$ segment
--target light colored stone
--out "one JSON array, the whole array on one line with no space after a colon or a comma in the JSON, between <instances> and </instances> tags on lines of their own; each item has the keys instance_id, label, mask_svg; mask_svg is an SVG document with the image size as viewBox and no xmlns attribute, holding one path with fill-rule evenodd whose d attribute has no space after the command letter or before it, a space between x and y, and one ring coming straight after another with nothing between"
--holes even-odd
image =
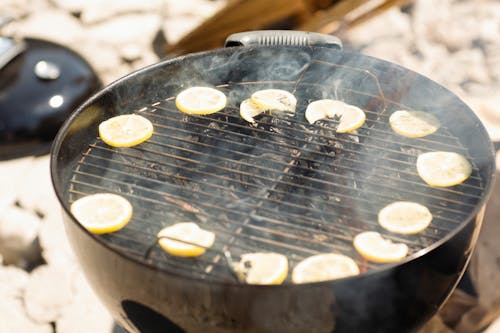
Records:
<instances>
[{"instance_id":1,"label":"light colored stone","mask_svg":"<svg viewBox=\"0 0 500 333\"><path fill-rule=\"evenodd\" d=\"M497 83L497 89L500 84L500 37L497 43L488 45L485 49L485 54L486 58L485 60L491 80Z\"/></svg>"},{"instance_id":2,"label":"light colored stone","mask_svg":"<svg viewBox=\"0 0 500 333\"><path fill-rule=\"evenodd\" d=\"M456 3L452 8L452 13L455 17L449 29L464 30L468 31L461 31L466 35L463 37L475 40L479 40L483 42L487 42L498 43L500 35L500 2L496 1L490 1L481 0L477 1L464 1L460 3ZM460 16L461 20L455 18ZM463 18L466 22L461 22Z\"/></svg>"},{"instance_id":3,"label":"light colored stone","mask_svg":"<svg viewBox=\"0 0 500 333\"><path fill-rule=\"evenodd\" d=\"M5 263L18 265L23 267L28 264L29 260L35 258L37 249L35 241L40 227L40 221L39 217L32 213L14 206L9 206L0 215L0 252Z\"/></svg>"},{"instance_id":4,"label":"light colored stone","mask_svg":"<svg viewBox=\"0 0 500 333\"><path fill-rule=\"evenodd\" d=\"M71 281L71 277L74 273L73 271L60 267L48 265L42 265L33 270L24 294L25 309L30 318L38 322L51 322L55 321L60 317L61 313L66 306L70 304L73 298L73 293Z\"/></svg>"},{"instance_id":5,"label":"light colored stone","mask_svg":"<svg viewBox=\"0 0 500 333\"><path fill-rule=\"evenodd\" d=\"M17 197L17 193L21 183L23 179L22 175L25 175L32 168L32 164L34 159L31 157L26 157L28 158L23 158L0 162L0 201L1 205L0 208L2 208L13 203Z\"/></svg>"},{"instance_id":6,"label":"light colored stone","mask_svg":"<svg viewBox=\"0 0 500 333\"><path fill-rule=\"evenodd\" d=\"M216 12L225 6L230 0L219 0L215 1L197 0L184 1L172 0L165 0L166 6L166 19L170 20L173 18L184 16L189 16L198 17L202 19L207 18L211 16Z\"/></svg>"},{"instance_id":7,"label":"light colored stone","mask_svg":"<svg viewBox=\"0 0 500 333\"><path fill-rule=\"evenodd\" d=\"M365 23L365 24L353 27L346 32L346 36L349 41L357 45L374 45L378 44L378 40L384 40L396 37L399 37L402 42L410 42L411 30L410 19L408 15L402 12L397 8L393 8ZM396 49L389 49L385 51L388 55ZM400 45L398 49L404 49L405 45ZM404 36L407 38L400 38Z\"/></svg>"},{"instance_id":8,"label":"light colored stone","mask_svg":"<svg viewBox=\"0 0 500 333\"><path fill-rule=\"evenodd\" d=\"M427 38L428 29L430 31L435 20L439 20L449 12L451 8L451 4L453 0L443 0L439 1L429 0L419 0L414 2L411 15L411 22L412 30L418 39L423 39Z\"/></svg>"},{"instance_id":9,"label":"light colored stone","mask_svg":"<svg viewBox=\"0 0 500 333\"><path fill-rule=\"evenodd\" d=\"M14 34L19 37L33 37L45 39L67 45L76 39L80 39L84 33L81 25L79 21L68 13L64 11L56 9L44 9L46 10L35 11L24 20L13 23L9 29L12 29Z\"/></svg>"},{"instance_id":10,"label":"light colored stone","mask_svg":"<svg viewBox=\"0 0 500 333\"><path fill-rule=\"evenodd\" d=\"M470 47L479 40L486 41L493 41L497 40L500 33L499 28L498 16L495 17L493 9L494 4L483 1L476 2L468 1L451 5L449 0L438 1L426 0L415 1L414 13L413 13L415 30L420 38L426 38L436 43L444 45L451 50L456 50Z\"/></svg>"},{"instance_id":11,"label":"light colored stone","mask_svg":"<svg viewBox=\"0 0 500 333\"><path fill-rule=\"evenodd\" d=\"M121 66L120 57L115 46L105 42L101 41L90 40L86 39L85 42L80 41L72 44L72 48L80 54L83 58L87 60L93 69L97 72L100 78L102 73L107 71L111 71Z\"/></svg>"},{"instance_id":12,"label":"light colored stone","mask_svg":"<svg viewBox=\"0 0 500 333\"><path fill-rule=\"evenodd\" d=\"M102 81L104 85L107 85L131 73L134 69L133 67L128 64L121 64L121 65L111 70L107 71L103 71L100 76Z\"/></svg>"},{"instance_id":13,"label":"light colored stone","mask_svg":"<svg viewBox=\"0 0 500 333\"><path fill-rule=\"evenodd\" d=\"M106 1L98 0L86 0L82 9L81 20L86 24L92 24L113 18L115 18L120 15L135 13L150 13L161 14L164 3L162 0L150 0L146 1L126 0L110 0Z\"/></svg>"},{"instance_id":14,"label":"light colored stone","mask_svg":"<svg viewBox=\"0 0 500 333\"><path fill-rule=\"evenodd\" d=\"M416 67L418 62L409 50L410 48L409 42L402 41L401 39L392 37L380 39L377 43L370 44L362 49L362 53L368 55L392 62L399 64L404 64L405 67L409 68ZM389 49L392 52L388 52Z\"/></svg>"},{"instance_id":15,"label":"light colored stone","mask_svg":"<svg viewBox=\"0 0 500 333\"><path fill-rule=\"evenodd\" d=\"M138 60L141 59L144 53L144 48L137 44L133 43L129 43L119 48L119 52L121 56L122 59L127 62L133 62Z\"/></svg>"},{"instance_id":16,"label":"light colored stone","mask_svg":"<svg viewBox=\"0 0 500 333\"><path fill-rule=\"evenodd\" d=\"M5 297L13 297L18 298L22 297L25 288L29 280L29 275L26 271L15 266L6 266L0 265L0 298L2 299Z\"/></svg>"},{"instance_id":17,"label":"light colored stone","mask_svg":"<svg viewBox=\"0 0 500 333\"><path fill-rule=\"evenodd\" d=\"M62 313L61 317L57 320L56 325L57 333L86 333L88 332L109 333L113 332L113 320L109 313L96 296L81 273L75 276L74 282L76 291L74 301L66 307Z\"/></svg>"},{"instance_id":18,"label":"light colored stone","mask_svg":"<svg viewBox=\"0 0 500 333\"><path fill-rule=\"evenodd\" d=\"M31 14L35 11L45 10L50 8L50 4L45 0L2 0L1 5L1 14L10 16L17 20L21 20ZM2 35L11 35L13 31L10 27L6 31L2 30Z\"/></svg>"},{"instance_id":19,"label":"light colored stone","mask_svg":"<svg viewBox=\"0 0 500 333\"><path fill-rule=\"evenodd\" d=\"M454 22L453 17L446 17L444 18L438 19L434 22L430 23L426 33L433 42L444 45L451 50L463 49L471 46L473 35L470 34L471 26L475 21L470 19L463 18L460 23L463 27L459 29L454 28L450 29L450 25ZM447 13L451 15L454 13Z\"/></svg>"},{"instance_id":20,"label":"light colored stone","mask_svg":"<svg viewBox=\"0 0 500 333\"><path fill-rule=\"evenodd\" d=\"M72 249L64 229L61 212L57 212L49 215L43 219L41 229L39 233L39 240L42 251L42 256L49 265L54 265L67 268L76 267L77 263Z\"/></svg>"},{"instance_id":21,"label":"light colored stone","mask_svg":"<svg viewBox=\"0 0 500 333\"><path fill-rule=\"evenodd\" d=\"M16 193L13 191L6 191L3 193L0 192L0 211L5 211L3 210L8 208L7 207L15 204L16 198Z\"/></svg>"},{"instance_id":22,"label":"light colored stone","mask_svg":"<svg viewBox=\"0 0 500 333\"><path fill-rule=\"evenodd\" d=\"M157 15L151 14L130 14L126 15L120 16L112 20L91 26L88 30L88 34L87 38L96 42L100 42L118 46L130 43L151 43L155 34L160 27L160 19Z\"/></svg>"},{"instance_id":23,"label":"light colored stone","mask_svg":"<svg viewBox=\"0 0 500 333\"><path fill-rule=\"evenodd\" d=\"M204 20L194 16L178 16L176 17L172 17L167 20L163 22L162 27L164 33L167 40L169 44L174 44Z\"/></svg>"},{"instance_id":24,"label":"light colored stone","mask_svg":"<svg viewBox=\"0 0 500 333\"><path fill-rule=\"evenodd\" d=\"M194 29L205 20L227 5L229 0L206 1L204 0L179 1L175 0L166 0L165 5L165 17L162 21L162 29L169 44L174 44L189 32Z\"/></svg>"},{"instance_id":25,"label":"light colored stone","mask_svg":"<svg viewBox=\"0 0 500 333\"><path fill-rule=\"evenodd\" d=\"M23 332L36 333L53 333L52 326L48 323L37 323L29 318L26 314L23 307L22 300L16 297L8 296L2 296L0 303L0 332L5 333Z\"/></svg>"},{"instance_id":26,"label":"light colored stone","mask_svg":"<svg viewBox=\"0 0 500 333\"><path fill-rule=\"evenodd\" d=\"M147 66L158 62L162 59L157 58L159 57L153 52L151 51L146 51L141 54L141 58L137 60L134 61L131 65L132 70L136 70Z\"/></svg>"},{"instance_id":27,"label":"light colored stone","mask_svg":"<svg viewBox=\"0 0 500 333\"><path fill-rule=\"evenodd\" d=\"M492 323L483 333L500 333L500 317Z\"/></svg>"},{"instance_id":28,"label":"light colored stone","mask_svg":"<svg viewBox=\"0 0 500 333\"><path fill-rule=\"evenodd\" d=\"M480 24L479 29L479 33L478 37L483 41L495 43L498 43L500 36L500 20L498 20L498 16L486 17ZM497 5L498 9L500 6Z\"/></svg>"},{"instance_id":29,"label":"light colored stone","mask_svg":"<svg viewBox=\"0 0 500 333\"><path fill-rule=\"evenodd\" d=\"M486 128L490 137L494 141L500 141L500 96L497 95L492 97L480 96L475 97L469 96L464 99L464 100L473 110L480 119L483 124Z\"/></svg>"},{"instance_id":30,"label":"light colored stone","mask_svg":"<svg viewBox=\"0 0 500 333\"><path fill-rule=\"evenodd\" d=\"M50 0L50 2L60 9L67 11L71 13L81 13L85 6L88 2L90 0Z\"/></svg>"},{"instance_id":31,"label":"light colored stone","mask_svg":"<svg viewBox=\"0 0 500 333\"><path fill-rule=\"evenodd\" d=\"M419 39L415 39L415 44L416 52L420 58L422 74L428 75L432 75L434 68L438 65L443 62L443 59L448 59L450 53L444 45L433 43L425 39Z\"/></svg>"},{"instance_id":32,"label":"light colored stone","mask_svg":"<svg viewBox=\"0 0 500 333\"><path fill-rule=\"evenodd\" d=\"M58 203L52 183L50 175L50 164L49 155L44 156L33 159L31 167L23 176L17 189L17 200L22 208L44 215L48 214L51 209L58 209Z\"/></svg>"},{"instance_id":33,"label":"light colored stone","mask_svg":"<svg viewBox=\"0 0 500 333\"><path fill-rule=\"evenodd\" d=\"M483 53L477 49L464 49L453 53L443 61L444 60L434 62L435 66L433 70L433 77L440 82L445 82L448 84L454 84L458 85L473 81L483 84L488 84L490 80L489 74L485 64Z\"/></svg>"}]
</instances>

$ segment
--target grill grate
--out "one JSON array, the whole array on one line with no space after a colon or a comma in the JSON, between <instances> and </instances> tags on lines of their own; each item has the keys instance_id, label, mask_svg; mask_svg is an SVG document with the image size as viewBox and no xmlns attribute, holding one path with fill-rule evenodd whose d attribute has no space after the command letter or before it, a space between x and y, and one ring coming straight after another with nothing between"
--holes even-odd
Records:
<instances>
[{"instance_id":1,"label":"grill grate","mask_svg":"<svg viewBox=\"0 0 500 333\"><path fill-rule=\"evenodd\" d=\"M320 98L315 92L318 85L307 83L306 75L295 82L232 83L219 86L229 97L228 105L223 111L207 116L188 116L177 111L173 97L135 111L153 121L155 132L150 140L136 147L116 149L108 146L97 138L81 158L74 173L69 190L71 202L84 195L100 192L115 192L127 197L134 206L134 219L123 229L113 234L99 236L116 250L169 271L211 280L226 281L234 279L223 256L227 249L235 259L245 252L272 251L287 255L291 266L307 256L323 252L341 252L355 259L363 271L374 269L380 265L363 261L352 248L352 239L359 232L369 230L379 231L389 239L406 243L412 253L431 245L457 227L479 202L482 191L481 179L475 166L471 177L463 184L450 188L433 188L425 185L416 172L415 163L419 153L436 150L456 151L472 159L458 139L443 126L438 133L425 138L409 139L394 135L388 124L388 111L407 107L384 97L378 87L378 94L371 95L351 89L342 90L342 95L348 103L350 98L367 113L367 123L354 134L335 134L336 120L327 120L313 126L304 121L304 109L310 101ZM196 259L174 258L155 246L157 232L165 226L182 221L195 221L203 227L216 233L216 244L203 255ZM395 235L383 230L377 223L377 213L385 205L396 200L410 200L424 203L431 211L434 218L430 227L418 235ZM257 126L251 126L239 117L239 102L256 90L272 86L294 92L299 101L295 116L263 115L257 118Z\"/></svg>"}]
</instances>

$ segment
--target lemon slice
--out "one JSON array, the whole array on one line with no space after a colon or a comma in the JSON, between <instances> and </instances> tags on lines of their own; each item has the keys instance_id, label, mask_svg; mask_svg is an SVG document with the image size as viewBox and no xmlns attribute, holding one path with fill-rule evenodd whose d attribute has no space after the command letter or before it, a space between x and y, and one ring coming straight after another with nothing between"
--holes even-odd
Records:
<instances>
[{"instance_id":1,"label":"lemon slice","mask_svg":"<svg viewBox=\"0 0 500 333\"><path fill-rule=\"evenodd\" d=\"M124 227L131 220L133 209L129 201L122 196L110 193L99 193L83 197L73 202L70 207L71 212L77 220L81 224L92 233L99 234L109 233L117 231Z\"/></svg>"},{"instance_id":2,"label":"lemon slice","mask_svg":"<svg viewBox=\"0 0 500 333\"><path fill-rule=\"evenodd\" d=\"M101 122L98 129L100 138L107 144L114 147L131 147L139 144L149 139L153 133L153 125L148 119L142 116L134 114L128 114L113 117L105 121Z\"/></svg>"},{"instance_id":3,"label":"lemon slice","mask_svg":"<svg viewBox=\"0 0 500 333\"><path fill-rule=\"evenodd\" d=\"M240 105L240 116L246 121L251 123L255 123L254 117L266 111L265 110L265 109L260 108L251 101L251 99L245 99Z\"/></svg>"},{"instance_id":4,"label":"lemon slice","mask_svg":"<svg viewBox=\"0 0 500 333\"><path fill-rule=\"evenodd\" d=\"M179 110L185 113L190 114L205 115L217 112L223 109L226 105L227 99L224 93L216 89L208 87L191 87L179 93L176 98L176 105Z\"/></svg>"},{"instance_id":5,"label":"lemon slice","mask_svg":"<svg viewBox=\"0 0 500 333\"><path fill-rule=\"evenodd\" d=\"M402 136L413 138L423 137L431 134L437 131L440 126L439 120L432 114L421 111L416 111L400 110L393 113L389 118L389 122L394 132Z\"/></svg>"},{"instance_id":6,"label":"lemon slice","mask_svg":"<svg viewBox=\"0 0 500 333\"><path fill-rule=\"evenodd\" d=\"M457 153L451 152L430 152L419 155L416 163L417 171L420 176L428 185L440 187L448 187L460 184L470 176L472 171L472 167L468 160L463 156Z\"/></svg>"},{"instance_id":7,"label":"lemon slice","mask_svg":"<svg viewBox=\"0 0 500 333\"><path fill-rule=\"evenodd\" d=\"M396 201L386 206L378 212L378 223L384 228L394 233L407 234L415 234L422 231L428 227L432 220L432 215L428 209L428 208L418 203L406 201Z\"/></svg>"},{"instance_id":8,"label":"lemon slice","mask_svg":"<svg viewBox=\"0 0 500 333\"><path fill-rule=\"evenodd\" d=\"M275 110L284 111L295 112L297 101L294 95L289 92L285 90L277 89L266 89L254 92L251 96L251 101L259 108L265 110Z\"/></svg>"},{"instance_id":9,"label":"lemon slice","mask_svg":"<svg viewBox=\"0 0 500 333\"><path fill-rule=\"evenodd\" d=\"M335 116L340 117L340 122L336 130L339 133L346 133L351 132L361 127L364 123L366 119L366 116L363 110L355 106L347 104L339 100L325 99L314 101L307 106L305 114L306 119L311 125L318 120L326 118L331 118Z\"/></svg>"},{"instance_id":10,"label":"lemon slice","mask_svg":"<svg viewBox=\"0 0 500 333\"><path fill-rule=\"evenodd\" d=\"M354 248L367 260L379 263L386 263L397 262L406 257L408 250L408 245L401 243L394 243L391 241L382 237L378 232L369 231L367 232L363 232L355 236L353 242Z\"/></svg>"},{"instance_id":11,"label":"lemon slice","mask_svg":"<svg viewBox=\"0 0 500 333\"><path fill-rule=\"evenodd\" d=\"M312 256L305 259L296 265L292 274L292 281L295 283L305 283L325 281L357 275L360 273L358 265L350 258L342 254L330 253L325 253Z\"/></svg>"},{"instance_id":12,"label":"lemon slice","mask_svg":"<svg viewBox=\"0 0 500 333\"><path fill-rule=\"evenodd\" d=\"M195 222L182 222L163 228L157 235L159 245L167 252L175 256L186 257L194 257L199 256L206 252L206 249L211 247L214 243L215 237L214 233L200 228Z\"/></svg>"},{"instance_id":13,"label":"lemon slice","mask_svg":"<svg viewBox=\"0 0 500 333\"><path fill-rule=\"evenodd\" d=\"M237 270L242 273L245 278L245 282L249 284L259 284L263 285L280 284L286 279L288 272L288 261L286 256L276 253L258 253L251 253L243 254L240 261L235 268Z\"/></svg>"}]
</instances>

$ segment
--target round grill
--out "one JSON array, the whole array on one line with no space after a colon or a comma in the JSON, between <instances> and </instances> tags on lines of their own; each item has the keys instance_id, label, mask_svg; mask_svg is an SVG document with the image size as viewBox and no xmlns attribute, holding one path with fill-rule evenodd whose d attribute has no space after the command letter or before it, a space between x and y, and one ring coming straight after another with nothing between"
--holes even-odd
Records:
<instances>
[{"instance_id":1,"label":"round grill","mask_svg":"<svg viewBox=\"0 0 500 333\"><path fill-rule=\"evenodd\" d=\"M215 281L236 281L223 254L228 251L236 261L242 253L270 251L287 255L291 268L299 261L311 255L326 252L343 253L353 258L364 272L381 266L363 260L353 249L352 240L357 233L370 230L378 231L391 240L406 243L412 254L433 244L457 228L473 210L481 198L483 187L476 162L444 120L438 133L418 139L404 138L393 133L388 123L388 117L395 110L417 108L409 98L406 102L400 93L405 87L398 86L398 93L388 95L385 86L391 75L381 78L376 72L334 62L307 59L288 74L294 79L279 81L253 81L243 76L240 81L227 80L217 86L228 98L228 105L223 111L207 116L188 116L176 110L175 95L127 112L140 114L153 121L155 132L150 140L136 147L118 149L107 146L97 137L83 154L74 170L68 191L70 203L82 196L99 192L114 192L126 197L134 207L133 220L122 231L98 237L121 253L174 273ZM430 151L453 151L465 155L475 166L472 175L465 183L451 188L435 188L427 186L417 174L415 165L418 154ZM176 258L165 253L155 244L158 231L172 223L194 221L203 228L215 232L216 240L213 247L197 259ZM415 201L426 205L433 214L433 221L425 231L416 235L396 235L382 229L377 222L377 212L386 205L397 200ZM309 102L322 98L337 98L362 108L367 116L366 123L353 134L336 134L335 129L338 122L335 118L309 125L303 115ZM288 90L298 98L297 112L293 115L279 113L257 116L257 126L250 125L239 116L239 104L257 90L271 87ZM442 119L441 110L431 107L418 109L434 113ZM349 80L344 79L345 73L352 73Z\"/></svg>"}]
</instances>

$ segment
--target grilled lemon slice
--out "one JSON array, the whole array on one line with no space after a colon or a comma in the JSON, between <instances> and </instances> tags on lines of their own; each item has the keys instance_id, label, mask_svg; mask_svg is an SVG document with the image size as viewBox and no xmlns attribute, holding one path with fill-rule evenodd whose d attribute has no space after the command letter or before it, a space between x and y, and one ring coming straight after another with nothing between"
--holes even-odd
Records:
<instances>
[{"instance_id":1,"label":"grilled lemon slice","mask_svg":"<svg viewBox=\"0 0 500 333\"><path fill-rule=\"evenodd\" d=\"M354 247L362 257L370 261L381 263L388 263L397 262L403 259L408 254L408 245L401 243L394 243L391 241L382 237L378 232L369 231L367 232L363 232L355 236L353 242Z\"/></svg>"},{"instance_id":2,"label":"grilled lemon slice","mask_svg":"<svg viewBox=\"0 0 500 333\"><path fill-rule=\"evenodd\" d=\"M245 282L249 284L259 284L263 285L280 284L286 279L288 272L288 261L286 256L276 253L251 253L243 254L240 261L235 268L239 272L245 277Z\"/></svg>"},{"instance_id":3,"label":"grilled lemon slice","mask_svg":"<svg viewBox=\"0 0 500 333\"><path fill-rule=\"evenodd\" d=\"M251 123L255 123L254 117L266 111L265 109L259 108L256 104L251 101L251 99L245 99L240 105L240 116L246 121Z\"/></svg>"},{"instance_id":4,"label":"grilled lemon slice","mask_svg":"<svg viewBox=\"0 0 500 333\"><path fill-rule=\"evenodd\" d=\"M163 250L174 256L187 257L194 257L199 256L206 252L206 249L211 247L215 240L215 233L202 229L195 222L182 222L163 228L157 235L159 244Z\"/></svg>"},{"instance_id":5,"label":"grilled lemon slice","mask_svg":"<svg viewBox=\"0 0 500 333\"><path fill-rule=\"evenodd\" d=\"M265 89L254 92L251 96L251 100L259 109L266 110L275 110L284 111L295 112L297 101L294 95L289 92L285 90L277 89Z\"/></svg>"},{"instance_id":6,"label":"grilled lemon slice","mask_svg":"<svg viewBox=\"0 0 500 333\"><path fill-rule=\"evenodd\" d=\"M310 103L306 109L305 116L307 121L312 124L318 120L326 118L331 118L335 116L340 117L340 122L336 130L339 133L346 133L351 132L361 127L364 123L366 119L366 116L363 110L355 106L350 105L338 100L326 99L322 99Z\"/></svg>"},{"instance_id":7,"label":"grilled lemon slice","mask_svg":"<svg viewBox=\"0 0 500 333\"><path fill-rule=\"evenodd\" d=\"M110 193L99 193L83 197L73 202L70 208L71 212L77 220L80 223L89 231L96 234L101 234L114 232L123 228L130 220L132 216L133 210L132 206L129 201L122 196Z\"/></svg>"},{"instance_id":8,"label":"grilled lemon slice","mask_svg":"<svg viewBox=\"0 0 500 333\"><path fill-rule=\"evenodd\" d=\"M180 111L188 114L205 115L217 112L226 107L227 99L224 93L216 89L208 87L191 87L179 93L176 98L176 106Z\"/></svg>"},{"instance_id":9,"label":"grilled lemon slice","mask_svg":"<svg viewBox=\"0 0 500 333\"><path fill-rule=\"evenodd\" d=\"M472 167L468 160L463 156L457 153L451 152L430 152L419 155L416 163L417 171L421 178L430 186L444 187L448 187L460 184L470 176L472 171Z\"/></svg>"},{"instance_id":10,"label":"grilled lemon slice","mask_svg":"<svg viewBox=\"0 0 500 333\"><path fill-rule=\"evenodd\" d=\"M128 114L113 117L101 123L100 124L98 129L100 138L107 144L114 147L131 147L139 144L149 139L153 133L153 125L148 119L142 116L134 114Z\"/></svg>"},{"instance_id":11,"label":"grilled lemon slice","mask_svg":"<svg viewBox=\"0 0 500 333\"><path fill-rule=\"evenodd\" d=\"M437 131L440 126L440 122L434 115L427 112L419 111L400 110L395 112L390 116L389 121L390 125L394 132L402 136L413 138L423 137L431 134Z\"/></svg>"},{"instance_id":12,"label":"grilled lemon slice","mask_svg":"<svg viewBox=\"0 0 500 333\"><path fill-rule=\"evenodd\" d=\"M324 281L342 278L359 274L360 273L358 265L350 258L342 254L330 253L325 253L312 256L305 259L296 265L292 273L292 281L295 283L307 283Z\"/></svg>"},{"instance_id":13,"label":"grilled lemon slice","mask_svg":"<svg viewBox=\"0 0 500 333\"><path fill-rule=\"evenodd\" d=\"M391 232L403 234L415 234L423 231L428 227L432 220L432 215L428 208L416 202L404 201L396 201L386 206L378 212L378 221L381 226Z\"/></svg>"}]
</instances>

